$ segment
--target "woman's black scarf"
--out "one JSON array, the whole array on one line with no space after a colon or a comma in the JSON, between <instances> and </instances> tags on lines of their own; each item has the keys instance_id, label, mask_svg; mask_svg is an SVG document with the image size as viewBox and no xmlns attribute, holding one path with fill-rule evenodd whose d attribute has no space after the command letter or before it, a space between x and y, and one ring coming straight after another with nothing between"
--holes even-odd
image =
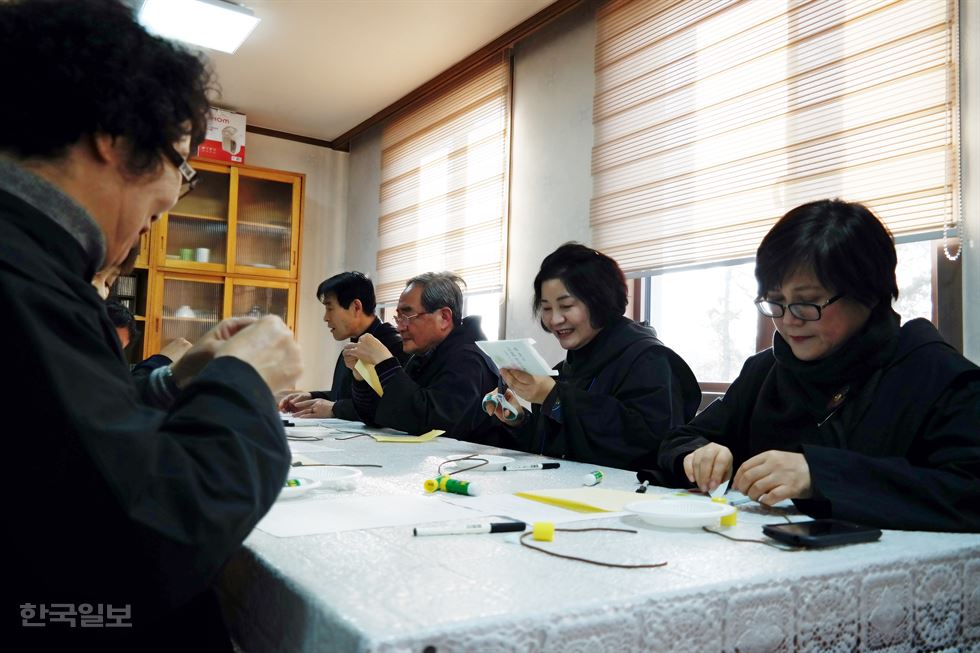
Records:
<instances>
[{"instance_id":1,"label":"woman's black scarf","mask_svg":"<svg viewBox=\"0 0 980 653\"><path fill-rule=\"evenodd\" d=\"M640 340L648 341L650 346L661 344L652 328L640 325L624 317L619 317L606 327L601 329L590 342L578 349L567 351L561 370L561 381L581 389L588 389L595 377L613 360L621 356L628 347Z\"/></svg>"},{"instance_id":2,"label":"woman's black scarf","mask_svg":"<svg viewBox=\"0 0 980 653\"><path fill-rule=\"evenodd\" d=\"M887 364L895 354L899 336L899 316L887 305L880 304L872 312L865 326L839 349L828 357L814 361L801 361L794 356L790 347L778 332L774 335L773 352L776 362L762 386L750 421L750 450L752 455L771 449L799 452L803 443L841 446L829 439L833 437L829 429L820 430L820 426L834 415L843 404L854 397L873 374Z\"/></svg>"}]
</instances>

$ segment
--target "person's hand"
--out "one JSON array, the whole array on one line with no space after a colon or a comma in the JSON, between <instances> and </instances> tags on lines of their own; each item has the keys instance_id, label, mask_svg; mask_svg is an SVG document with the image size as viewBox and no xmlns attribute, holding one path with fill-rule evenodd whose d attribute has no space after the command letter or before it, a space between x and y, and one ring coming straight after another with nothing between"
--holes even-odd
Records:
<instances>
[{"instance_id":1,"label":"person's hand","mask_svg":"<svg viewBox=\"0 0 980 653\"><path fill-rule=\"evenodd\" d=\"M324 399L314 399L300 400L295 403L295 409L293 413L293 417L298 418L329 418L333 417L333 408L334 402Z\"/></svg>"},{"instance_id":2,"label":"person's hand","mask_svg":"<svg viewBox=\"0 0 980 653\"><path fill-rule=\"evenodd\" d=\"M169 358L171 363L175 363L181 359L185 354L194 345L185 338L179 337L171 341L161 349L160 354Z\"/></svg>"},{"instance_id":3,"label":"person's hand","mask_svg":"<svg viewBox=\"0 0 980 653\"><path fill-rule=\"evenodd\" d=\"M369 364L376 365L385 360L393 357L390 351L374 336L367 333L359 337L358 342L345 345L343 353L346 365L348 357L352 357L355 365L357 359Z\"/></svg>"},{"instance_id":4,"label":"person's hand","mask_svg":"<svg viewBox=\"0 0 980 653\"><path fill-rule=\"evenodd\" d=\"M311 399L311 393L307 392L291 392L282 397L279 402L278 407L280 411L285 412L293 413L298 409L297 402L302 401L306 401Z\"/></svg>"},{"instance_id":5,"label":"person's hand","mask_svg":"<svg viewBox=\"0 0 980 653\"><path fill-rule=\"evenodd\" d=\"M502 405L497 398L499 389L495 388L485 395L482 406L485 411L489 415L495 416L497 419L510 426L515 426L523 422L525 415L525 411L518 401L517 397L509 388L505 390L504 396L507 401L516 410L513 413Z\"/></svg>"},{"instance_id":6,"label":"person's hand","mask_svg":"<svg viewBox=\"0 0 980 653\"><path fill-rule=\"evenodd\" d=\"M537 376L529 374L520 370L505 368L500 370L501 375L509 387L520 397L531 403L540 404L544 401L555 386L555 380L549 376Z\"/></svg>"},{"instance_id":7,"label":"person's hand","mask_svg":"<svg viewBox=\"0 0 980 653\"><path fill-rule=\"evenodd\" d=\"M219 346L214 357L231 356L238 358L253 366L273 393L286 388L293 387L302 370L300 351L291 332L279 316L268 315L259 319L252 324L238 331Z\"/></svg>"},{"instance_id":8,"label":"person's hand","mask_svg":"<svg viewBox=\"0 0 980 653\"><path fill-rule=\"evenodd\" d=\"M219 347L226 341L237 333L255 322L255 318L242 317L226 319L222 321L203 336L178 360L171 365L174 380L180 388L185 387L214 357Z\"/></svg>"},{"instance_id":9,"label":"person's hand","mask_svg":"<svg viewBox=\"0 0 980 653\"><path fill-rule=\"evenodd\" d=\"M731 476L733 461L733 455L727 447L714 443L710 443L697 449L686 456L683 461L684 472L690 482L694 483L703 491L707 493L714 490Z\"/></svg>"},{"instance_id":10,"label":"person's hand","mask_svg":"<svg viewBox=\"0 0 980 653\"><path fill-rule=\"evenodd\" d=\"M353 353L349 353L346 348L342 352L344 364L351 372L356 381L362 381L364 380L360 373L355 369L358 358Z\"/></svg>"},{"instance_id":11,"label":"person's hand","mask_svg":"<svg viewBox=\"0 0 980 653\"><path fill-rule=\"evenodd\" d=\"M807 498L811 496L811 476L804 454L770 450L750 458L741 465L733 480L733 488L755 500L770 506L786 499Z\"/></svg>"}]
</instances>

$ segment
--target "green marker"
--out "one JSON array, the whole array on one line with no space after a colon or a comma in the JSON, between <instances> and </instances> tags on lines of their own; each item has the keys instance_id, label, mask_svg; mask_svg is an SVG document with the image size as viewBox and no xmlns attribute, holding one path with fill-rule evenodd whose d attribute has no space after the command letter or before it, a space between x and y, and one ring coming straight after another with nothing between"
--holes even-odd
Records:
<instances>
[{"instance_id":1,"label":"green marker","mask_svg":"<svg viewBox=\"0 0 980 653\"><path fill-rule=\"evenodd\" d=\"M597 470L586 474L583 478L583 485L593 486L599 484L602 480L604 476L602 471Z\"/></svg>"}]
</instances>

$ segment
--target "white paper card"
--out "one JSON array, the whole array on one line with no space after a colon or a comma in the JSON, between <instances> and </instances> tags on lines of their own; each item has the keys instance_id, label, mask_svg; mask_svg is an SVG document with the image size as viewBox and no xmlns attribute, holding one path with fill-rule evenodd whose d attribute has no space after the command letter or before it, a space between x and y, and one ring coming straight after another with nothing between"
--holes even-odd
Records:
<instances>
[{"instance_id":1,"label":"white paper card","mask_svg":"<svg viewBox=\"0 0 980 653\"><path fill-rule=\"evenodd\" d=\"M338 449L324 446L318 441L288 441L289 447L292 453L296 454L305 453L327 452L336 451L342 451Z\"/></svg>"},{"instance_id":2,"label":"white paper card","mask_svg":"<svg viewBox=\"0 0 980 653\"><path fill-rule=\"evenodd\" d=\"M529 374L543 376L558 376L558 371L552 369L540 354L533 348L534 340L530 338L519 339L490 341L479 341L475 343L483 352L487 354L499 369L506 368L519 369Z\"/></svg>"},{"instance_id":3,"label":"white paper card","mask_svg":"<svg viewBox=\"0 0 980 653\"><path fill-rule=\"evenodd\" d=\"M473 518L482 514L459 506L450 504L429 496L382 496L340 497L329 495L318 500L315 494L295 499L278 501L256 527L277 537L288 537L385 527L406 526L457 519Z\"/></svg>"}]
</instances>

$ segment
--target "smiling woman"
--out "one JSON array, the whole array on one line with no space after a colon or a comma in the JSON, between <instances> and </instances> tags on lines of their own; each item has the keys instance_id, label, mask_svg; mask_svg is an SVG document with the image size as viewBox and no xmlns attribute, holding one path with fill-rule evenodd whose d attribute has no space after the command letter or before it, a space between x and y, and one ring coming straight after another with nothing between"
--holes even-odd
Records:
<instances>
[{"instance_id":1,"label":"smiling woman","mask_svg":"<svg viewBox=\"0 0 980 653\"><path fill-rule=\"evenodd\" d=\"M566 359L556 367L559 377L535 376L516 370L500 370L510 387L505 396L512 400L514 394L534 405L528 415L519 406L517 415L504 414L502 407L490 408L510 430L514 448L603 465L636 470L637 458L659 446L660 439L669 430L692 418L702 396L694 376L684 361L657 339L655 330L624 317L628 295L623 272L612 258L579 243L566 243L545 258L534 281L534 308L543 329L553 334L567 352Z\"/></svg>"},{"instance_id":2,"label":"smiling woman","mask_svg":"<svg viewBox=\"0 0 980 653\"><path fill-rule=\"evenodd\" d=\"M962 531L980 531L980 370L943 341L931 323L920 318L902 325L891 304L897 297L895 246L885 226L863 205L825 199L792 209L769 231L757 251L758 311L772 319L776 330L772 348L749 358L723 399L668 436L655 460L668 481L682 486L687 481L709 491L731 478L733 488L769 505L788 499L812 517L831 516L885 528Z\"/></svg>"}]
</instances>

